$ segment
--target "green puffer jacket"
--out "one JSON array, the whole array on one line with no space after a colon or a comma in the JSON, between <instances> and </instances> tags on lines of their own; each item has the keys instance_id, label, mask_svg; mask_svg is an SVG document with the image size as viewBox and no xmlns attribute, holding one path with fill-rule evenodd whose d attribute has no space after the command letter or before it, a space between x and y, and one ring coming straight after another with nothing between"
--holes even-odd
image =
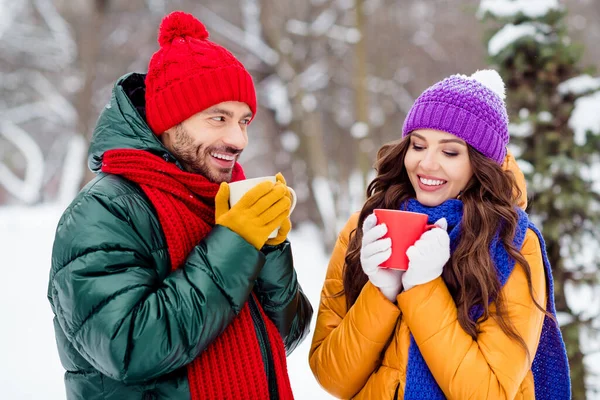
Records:
<instances>
[{"instance_id":1,"label":"green puffer jacket","mask_svg":"<svg viewBox=\"0 0 600 400\"><path fill-rule=\"evenodd\" d=\"M195 359L226 327L241 309L253 291L281 334L288 354L303 340L308 332L313 309L297 283L289 241L258 251L237 234L218 225L191 252L183 266L172 273L165 238L155 211L142 190L136 185L120 177L100 173L103 152L116 148L145 149L172 162L176 162L148 127L144 117L144 75L130 74L121 78L115 86L111 100L100 116L90 148L89 167L99 175L83 189L64 213L58 225L53 250L48 295L55 316L54 325L60 359L66 371L65 379L67 399L104 400L157 399L190 399L186 365ZM266 340L260 340L268 382L275 381L267 366L271 355ZM260 317L255 322L257 334L262 335L264 321Z\"/></svg>"}]
</instances>

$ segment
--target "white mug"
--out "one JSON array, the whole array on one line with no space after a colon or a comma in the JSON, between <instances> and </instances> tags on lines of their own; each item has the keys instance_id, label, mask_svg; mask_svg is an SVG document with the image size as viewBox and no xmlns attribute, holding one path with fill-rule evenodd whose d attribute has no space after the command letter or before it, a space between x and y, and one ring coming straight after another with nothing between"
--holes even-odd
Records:
<instances>
[{"instance_id":1,"label":"white mug","mask_svg":"<svg viewBox=\"0 0 600 400\"><path fill-rule=\"evenodd\" d=\"M230 207L236 204L247 192L258 184L267 181L271 182L276 183L276 176L264 176L266 177L253 178L229 183L230 192L229 201ZM290 215L295 208L297 201L297 197L295 192L292 188L288 187L289 190L292 195L292 204L290 210ZM278 233L279 227L270 234L268 238L272 239L276 237Z\"/></svg>"}]
</instances>

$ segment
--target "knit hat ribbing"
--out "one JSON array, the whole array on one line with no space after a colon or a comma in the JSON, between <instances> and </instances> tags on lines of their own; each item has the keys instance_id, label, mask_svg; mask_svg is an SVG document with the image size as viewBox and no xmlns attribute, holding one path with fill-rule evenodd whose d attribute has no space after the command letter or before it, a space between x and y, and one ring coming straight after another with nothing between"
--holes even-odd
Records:
<instances>
[{"instance_id":1,"label":"knit hat ribbing","mask_svg":"<svg viewBox=\"0 0 600 400\"><path fill-rule=\"evenodd\" d=\"M251 76L241 63L225 48L207 39L209 34L203 24L190 14L178 11L165 16L159 28L158 41L160 48L151 58L146 79L146 111L148 124L155 134L160 134L197 113L223 101L238 101L246 103L250 108L254 116L256 112L256 97L254 85Z\"/></svg>"},{"instance_id":2,"label":"knit hat ribbing","mask_svg":"<svg viewBox=\"0 0 600 400\"><path fill-rule=\"evenodd\" d=\"M477 71L470 77L463 75L453 75L435 84L424 91L415 102L409 112L404 124L402 137L406 136L413 131L419 129L434 129L450 133L458 137L495 162L502 164L506 154L506 147L509 141L508 126L508 118L504 99L504 85L496 70Z\"/></svg>"}]
</instances>

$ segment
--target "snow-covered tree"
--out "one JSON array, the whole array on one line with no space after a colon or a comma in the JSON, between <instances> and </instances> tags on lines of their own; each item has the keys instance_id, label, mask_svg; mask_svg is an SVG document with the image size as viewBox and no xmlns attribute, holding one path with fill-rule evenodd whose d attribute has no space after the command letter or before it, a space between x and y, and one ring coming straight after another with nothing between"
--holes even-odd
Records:
<instances>
[{"instance_id":1,"label":"snow-covered tree","mask_svg":"<svg viewBox=\"0 0 600 400\"><path fill-rule=\"evenodd\" d=\"M479 14L490 26L488 52L491 60L499 69L507 85L507 104L509 109L512 149L528 179L529 211L543 231L554 276L556 302L561 328L566 342L570 365L574 399L583 399L588 394L599 389L597 376L586 373L586 355L600 352L599 341L600 315L600 187L600 78L591 77L593 72L580 67L582 48L572 43L567 33L565 20L566 7L557 0L481 0Z\"/></svg>"},{"instance_id":2,"label":"snow-covered tree","mask_svg":"<svg viewBox=\"0 0 600 400\"><path fill-rule=\"evenodd\" d=\"M156 45L156 27L166 9L166 0L148 0L134 4L127 0L26 0L18 1L0 0L0 203L15 202L30 204L46 201L70 202L81 186L89 180L90 176L84 177L86 166L87 143L100 110L108 99L115 79L131 69L143 72ZM145 20L149 23L139 24L123 23L132 20Z\"/></svg>"},{"instance_id":3,"label":"snow-covered tree","mask_svg":"<svg viewBox=\"0 0 600 400\"><path fill-rule=\"evenodd\" d=\"M52 186L56 197L70 190L65 186L51 184L59 176L66 176L74 172L71 164L67 170L63 159L73 159L75 154L82 154L82 143L77 140L60 140L48 132L60 132L72 134L77 116L75 110L65 97L63 83L52 78L66 69L75 59L75 44L66 24L51 0L33 0L17 2L0 1L0 183L0 187L18 201L29 204L44 200L44 187ZM45 153L42 148L54 150Z\"/></svg>"}]
</instances>

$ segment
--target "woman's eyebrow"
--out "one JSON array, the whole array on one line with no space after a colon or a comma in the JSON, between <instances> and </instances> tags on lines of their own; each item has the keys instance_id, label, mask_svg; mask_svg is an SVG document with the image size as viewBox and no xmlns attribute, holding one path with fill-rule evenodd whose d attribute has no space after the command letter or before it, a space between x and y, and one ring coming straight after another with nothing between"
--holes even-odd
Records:
<instances>
[{"instance_id":1,"label":"woman's eyebrow","mask_svg":"<svg viewBox=\"0 0 600 400\"><path fill-rule=\"evenodd\" d=\"M439 141L440 144L447 143L457 143L461 145L466 146L466 144L463 140L459 139L443 139Z\"/></svg>"}]
</instances>

